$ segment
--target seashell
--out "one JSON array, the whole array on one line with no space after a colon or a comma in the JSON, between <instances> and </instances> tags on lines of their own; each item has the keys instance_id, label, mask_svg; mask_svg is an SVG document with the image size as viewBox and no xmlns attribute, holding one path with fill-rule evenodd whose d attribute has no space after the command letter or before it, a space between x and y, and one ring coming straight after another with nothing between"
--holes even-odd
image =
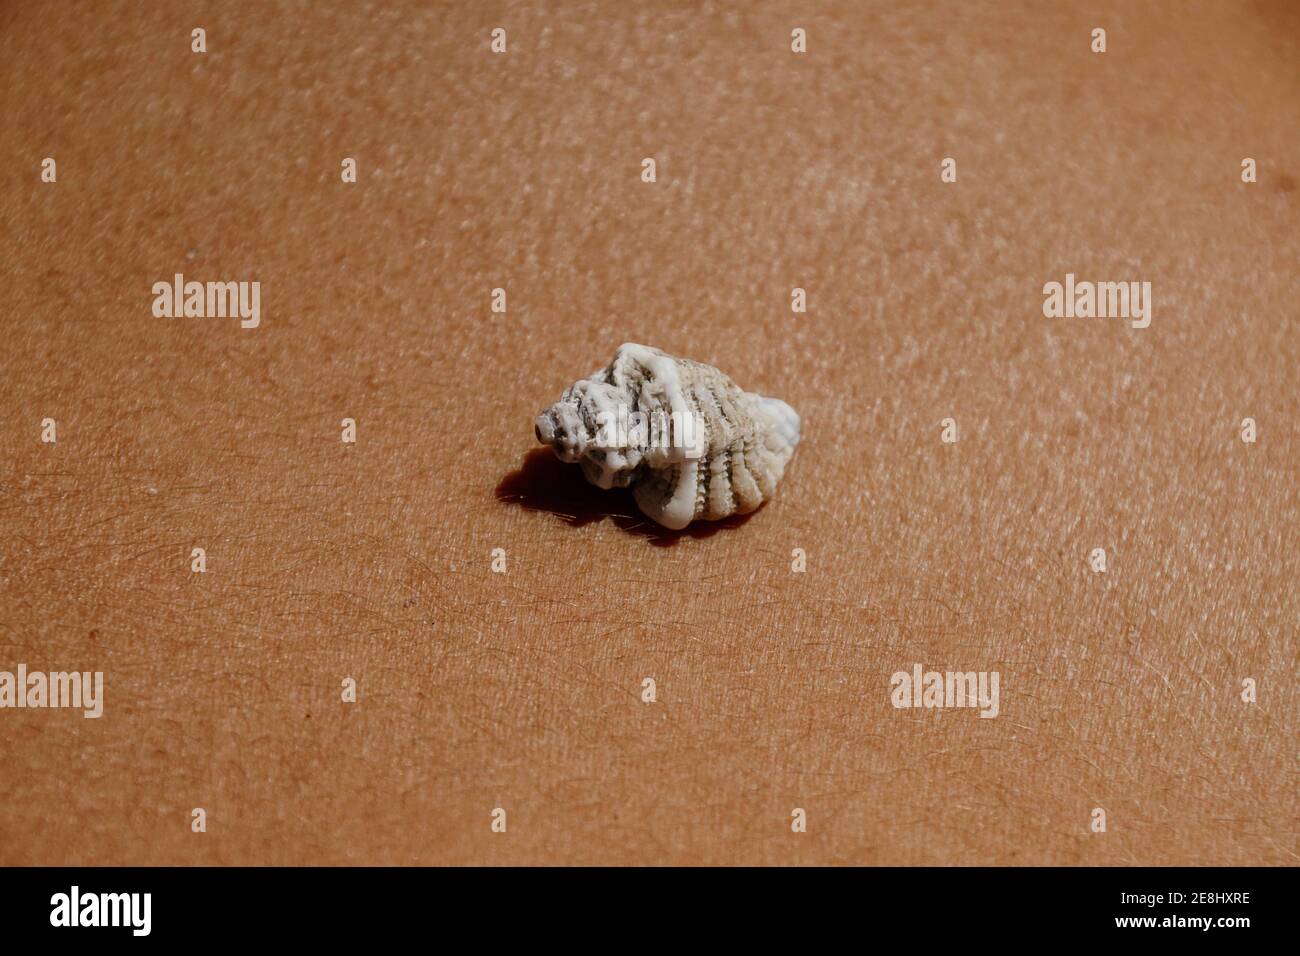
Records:
<instances>
[{"instance_id":1,"label":"seashell","mask_svg":"<svg viewBox=\"0 0 1300 956\"><path fill-rule=\"evenodd\" d=\"M668 529L682 529L695 519L714 520L754 511L772 497L800 438L800 418L786 402L743 391L714 366L670 356L658 349L628 342L620 347L610 365L571 385L557 402L535 419L535 435L563 461L579 463L588 481L602 488L630 487L641 511Z\"/></svg>"}]
</instances>

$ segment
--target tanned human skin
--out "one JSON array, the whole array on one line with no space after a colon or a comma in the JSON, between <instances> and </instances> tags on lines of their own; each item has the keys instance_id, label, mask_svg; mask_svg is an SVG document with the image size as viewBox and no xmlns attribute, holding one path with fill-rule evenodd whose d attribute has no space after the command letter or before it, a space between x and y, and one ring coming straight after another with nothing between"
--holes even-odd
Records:
<instances>
[{"instance_id":1,"label":"tanned human skin","mask_svg":"<svg viewBox=\"0 0 1300 956\"><path fill-rule=\"evenodd\" d=\"M0 214L4 248L0 404L0 669L103 671L104 711L0 709L0 864L1296 864L1295 784L1300 448L1296 438L1300 237L1300 13L1289 2L1155 3L8 3L0 8ZM746 519L670 535L536 446L532 418L629 340L719 366L744 388L783 398L803 415L803 439L774 501ZM923 668L1000 673L1000 713L891 706L891 674ZM1044 317L1043 285L1077 278L1152 283L1152 321ZM154 317L152 285L174 277L261 283L261 320ZM807 53L791 52L793 28L807 30Z\"/></svg>"}]
</instances>

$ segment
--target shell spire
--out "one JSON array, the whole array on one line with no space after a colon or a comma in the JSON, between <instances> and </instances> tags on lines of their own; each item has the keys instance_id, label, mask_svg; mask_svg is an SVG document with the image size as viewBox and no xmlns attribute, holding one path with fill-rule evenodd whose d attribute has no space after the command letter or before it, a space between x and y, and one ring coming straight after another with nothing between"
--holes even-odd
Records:
<instances>
[{"instance_id":1,"label":"shell spire","mask_svg":"<svg viewBox=\"0 0 1300 956\"><path fill-rule=\"evenodd\" d=\"M602 488L630 487L641 511L668 529L683 529L695 519L712 520L752 512L772 497L800 438L800 418L786 402L742 390L724 374L710 365L674 357L652 347L628 343L619 347L611 364L566 388L560 400L536 418L535 435L563 461L579 463L588 481Z\"/></svg>"}]
</instances>

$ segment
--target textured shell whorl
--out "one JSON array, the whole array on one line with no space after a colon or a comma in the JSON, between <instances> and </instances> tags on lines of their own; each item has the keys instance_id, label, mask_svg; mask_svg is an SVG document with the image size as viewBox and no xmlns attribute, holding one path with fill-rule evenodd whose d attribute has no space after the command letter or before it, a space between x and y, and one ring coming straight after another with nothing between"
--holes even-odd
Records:
<instances>
[{"instance_id":1,"label":"textured shell whorl","mask_svg":"<svg viewBox=\"0 0 1300 956\"><path fill-rule=\"evenodd\" d=\"M620 347L610 365L567 388L559 401L535 419L537 440L551 447L561 460L580 463L587 480L603 488L630 487L642 512L667 528L680 530L696 519L714 520L753 511L772 497L799 440L800 418L784 401L746 392L713 366L671 356L657 349L628 342Z\"/></svg>"}]
</instances>

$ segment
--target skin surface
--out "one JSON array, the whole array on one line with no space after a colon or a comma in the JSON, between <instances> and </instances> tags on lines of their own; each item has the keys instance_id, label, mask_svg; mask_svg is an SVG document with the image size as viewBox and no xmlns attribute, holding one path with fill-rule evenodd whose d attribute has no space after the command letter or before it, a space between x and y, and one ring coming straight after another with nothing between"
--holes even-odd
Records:
<instances>
[{"instance_id":1,"label":"skin surface","mask_svg":"<svg viewBox=\"0 0 1300 956\"><path fill-rule=\"evenodd\" d=\"M5 272L0 382L0 669L104 671L104 717L63 710L0 710L0 864L709 863L1294 865L1298 509L1299 17L1295 3L1169 3L856 3L6 4L0 8L0 202ZM638 516L628 494L600 492L534 446L533 417L627 340L721 366L741 387L785 399L803 416L803 438L775 501L747 519L665 535ZM1152 323L1044 317L1042 286L1066 276L1153 283ZM152 284L174 276L262 283L262 322L152 316ZM1000 672L1000 713L891 707L890 675L924 668ZM508 53L488 50L494 26L508 29ZM792 27L808 30L808 53L790 52ZM358 183L340 182L342 158L358 159ZM1108 29L1106 54L1089 51L1093 27ZM492 808L507 809L508 833L490 832ZM508 289L508 313L490 312L494 287ZM793 287L808 290L807 314L790 311ZM208 53L190 52L193 27L206 28ZM58 183L39 181L45 156L57 159ZM642 157L657 159L657 183L640 181ZM191 572L191 548L207 549L207 573ZM357 420L357 443L340 442L341 419ZM57 444L40 442L43 418L57 420ZM1245 156L1258 162L1258 183L1240 181ZM793 808L807 810L807 833L790 832ZM357 680L358 702L340 701L343 678ZM958 182L939 179L946 156L958 160Z\"/></svg>"}]
</instances>

